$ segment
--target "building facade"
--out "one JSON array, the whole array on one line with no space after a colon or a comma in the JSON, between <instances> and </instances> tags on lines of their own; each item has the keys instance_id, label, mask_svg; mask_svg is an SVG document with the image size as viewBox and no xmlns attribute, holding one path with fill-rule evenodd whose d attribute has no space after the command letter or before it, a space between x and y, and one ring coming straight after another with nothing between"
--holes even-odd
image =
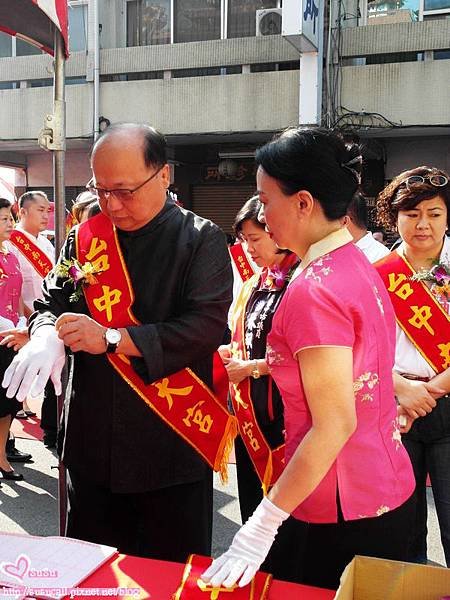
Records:
<instances>
[{"instance_id":1,"label":"building facade","mask_svg":"<svg viewBox=\"0 0 450 600\"><path fill-rule=\"evenodd\" d=\"M356 134L362 143L365 159L365 193L373 197L383 185L401 171L421 165L435 166L450 172L450 0L401 0L392 2L357 0L353 3L333 2L327 71L330 84L326 108L330 124Z\"/></svg>"},{"instance_id":2,"label":"building facade","mask_svg":"<svg viewBox=\"0 0 450 600\"><path fill-rule=\"evenodd\" d=\"M299 75L299 52L279 35L256 35L256 9L277 7L277 1L229 0L98 0L99 34L95 35L95 1L69 2L69 22L71 55L66 65L67 141L66 164L66 196L69 201L90 179L88 152L92 144L95 124L93 120L95 63L95 44L100 44L99 115L103 126L109 122L134 121L150 123L167 135L173 174L173 188L185 205L213 219L228 232L236 211L255 190L253 155L255 148L279 130L298 122ZM46 113L52 112L52 59L21 42L0 33L0 164L25 168L27 189L43 188L51 192L52 172L51 155L38 147L36 139ZM269 20L269 26L282 28L278 22Z\"/></svg>"},{"instance_id":3,"label":"building facade","mask_svg":"<svg viewBox=\"0 0 450 600\"><path fill-rule=\"evenodd\" d=\"M273 0L75 0L69 2L70 57L66 65L67 141L66 166L66 199L69 203L91 178L88 156L95 130L119 121L140 121L152 124L167 135L173 175L173 188L184 205L216 221L227 233L238 209L255 189L253 159L254 149L282 128L298 124L301 86L300 52L281 35L281 1ZM399 0L395 5L374 3L367 5L366 0L332 1L324 7L326 28L323 34L323 119L324 125L341 127L364 142L367 193L371 196L400 170L420 164L433 164L450 171L450 0ZM38 147L37 138L46 114L52 112L52 58L23 42L0 33L0 165L16 167L22 174L17 190L41 188L52 192L52 156ZM96 60L96 46L100 48L98 64ZM418 1L417 9L408 3Z\"/></svg>"}]
</instances>

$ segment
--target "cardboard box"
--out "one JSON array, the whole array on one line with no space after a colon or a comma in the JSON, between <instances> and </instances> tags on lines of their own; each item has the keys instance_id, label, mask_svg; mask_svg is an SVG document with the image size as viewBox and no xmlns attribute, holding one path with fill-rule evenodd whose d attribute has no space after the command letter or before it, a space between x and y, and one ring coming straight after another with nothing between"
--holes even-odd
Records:
<instances>
[{"instance_id":1,"label":"cardboard box","mask_svg":"<svg viewBox=\"0 0 450 600\"><path fill-rule=\"evenodd\" d=\"M343 573L340 586L335 595L335 600L440 600L445 596L450 596L450 569L438 567L359 556L356 556L346 568Z\"/></svg>"}]
</instances>

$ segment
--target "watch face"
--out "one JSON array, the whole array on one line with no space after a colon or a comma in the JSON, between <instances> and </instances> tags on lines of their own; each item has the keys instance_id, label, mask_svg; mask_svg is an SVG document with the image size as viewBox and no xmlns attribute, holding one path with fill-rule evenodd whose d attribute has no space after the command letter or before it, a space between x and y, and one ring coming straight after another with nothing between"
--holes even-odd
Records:
<instances>
[{"instance_id":1,"label":"watch face","mask_svg":"<svg viewBox=\"0 0 450 600\"><path fill-rule=\"evenodd\" d=\"M106 341L110 344L114 344L114 345L118 344L121 340L121 333L116 329L107 329L106 333L105 334Z\"/></svg>"}]
</instances>

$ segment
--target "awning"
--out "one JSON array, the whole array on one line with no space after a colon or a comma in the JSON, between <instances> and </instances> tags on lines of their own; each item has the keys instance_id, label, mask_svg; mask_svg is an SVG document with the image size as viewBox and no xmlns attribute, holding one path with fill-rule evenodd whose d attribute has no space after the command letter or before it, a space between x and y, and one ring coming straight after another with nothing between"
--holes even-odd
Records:
<instances>
[{"instance_id":1,"label":"awning","mask_svg":"<svg viewBox=\"0 0 450 600\"><path fill-rule=\"evenodd\" d=\"M54 55L54 26L58 28L62 35L64 42L64 50L67 58L69 54L68 37L68 23L67 0L0 0L0 30L17 37L38 47L49 54Z\"/></svg>"}]
</instances>

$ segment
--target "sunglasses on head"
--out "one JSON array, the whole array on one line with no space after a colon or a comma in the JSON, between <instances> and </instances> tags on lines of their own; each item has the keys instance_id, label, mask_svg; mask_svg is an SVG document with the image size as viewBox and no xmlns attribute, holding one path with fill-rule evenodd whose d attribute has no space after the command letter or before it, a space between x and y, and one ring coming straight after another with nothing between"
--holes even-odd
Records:
<instances>
[{"instance_id":1,"label":"sunglasses on head","mask_svg":"<svg viewBox=\"0 0 450 600\"><path fill-rule=\"evenodd\" d=\"M428 181L432 186L437 187L443 187L448 184L449 180L446 176L442 175L414 175L409 177L403 182L409 190L410 186L423 184Z\"/></svg>"}]
</instances>

